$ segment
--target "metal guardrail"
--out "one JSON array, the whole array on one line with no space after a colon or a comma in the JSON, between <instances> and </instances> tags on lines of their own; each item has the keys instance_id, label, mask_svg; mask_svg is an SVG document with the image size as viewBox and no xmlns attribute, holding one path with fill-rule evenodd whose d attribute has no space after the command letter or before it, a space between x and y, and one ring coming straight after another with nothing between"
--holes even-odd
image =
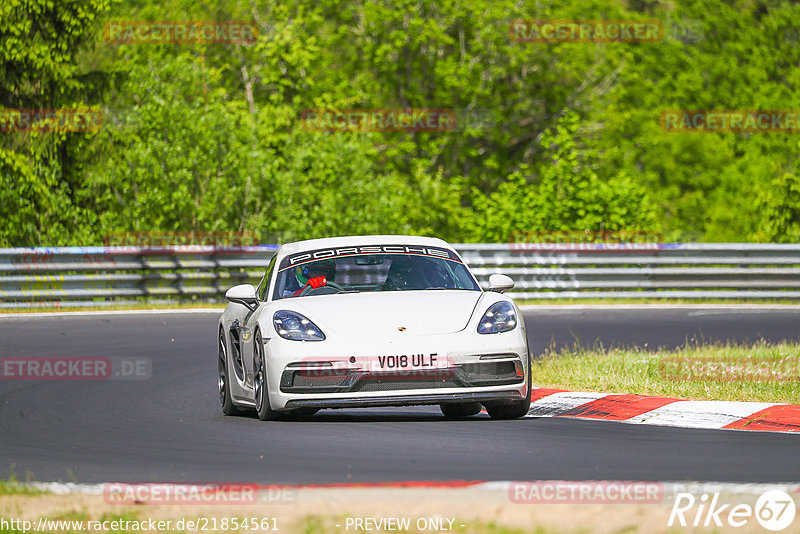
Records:
<instances>
[{"instance_id":1,"label":"metal guardrail","mask_svg":"<svg viewBox=\"0 0 800 534\"><path fill-rule=\"evenodd\" d=\"M517 282L511 296L528 299L581 298L765 298L800 299L800 245L756 244L521 244L460 244L455 246L485 288L488 284L488 275L497 272L508 274ZM228 288L239 283L258 282L276 245L243 247L181 246L147 248L131 247L76 247L0 249L0 307L98 306L134 302L169 302L193 300L219 302Z\"/></svg>"},{"instance_id":2,"label":"metal guardrail","mask_svg":"<svg viewBox=\"0 0 800 534\"><path fill-rule=\"evenodd\" d=\"M559 244L518 244L507 245L465 245L457 246L474 273L481 279L494 272L502 272L514 278L516 283L512 297L530 299L579 298L765 298L800 299L800 244L701 244L697 243Z\"/></svg>"},{"instance_id":3,"label":"metal guardrail","mask_svg":"<svg viewBox=\"0 0 800 534\"><path fill-rule=\"evenodd\" d=\"M119 246L35 248L0 249L0 307L96 306L139 303L144 296L151 302L160 303L182 301L221 302L225 291L233 285L260 280L266 265L266 260L278 247L274 245L238 247L193 246L188 245L145 248Z\"/></svg>"}]
</instances>

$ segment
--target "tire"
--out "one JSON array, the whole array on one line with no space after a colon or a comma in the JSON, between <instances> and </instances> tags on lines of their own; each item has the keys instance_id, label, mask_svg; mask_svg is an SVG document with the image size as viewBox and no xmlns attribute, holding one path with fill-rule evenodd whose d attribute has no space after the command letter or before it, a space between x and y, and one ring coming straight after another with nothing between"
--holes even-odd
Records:
<instances>
[{"instance_id":1,"label":"tire","mask_svg":"<svg viewBox=\"0 0 800 534\"><path fill-rule=\"evenodd\" d=\"M263 343L261 339L260 331L257 329L254 333L253 347L254 347L253 361L254 377L253 381L254 389L254 397L257 416L262 421L274 420L278 419L279 415L276 411L271 409L268 391L268 380L266 375L264 351Z\"/></svg>"},{"instance_id":2,"label":"tire","mask_svg":"<svg viewBox=\"0 0 800 534\"><path fill-rule=\"evenodd\" d=\"M230 388L228 368L227 349L224 330L220 328L218 339L218 388L221 406L223 414L228 415L239 415L239 410L233 403L230 392Z\"/></svg>"},{"instance_id":3,"label":"tire","mask_svg":"<svg viewBox=\"0 0 800 534\"><path fill-rule=\"evenodd\" d=\"M468 402L464 403L450 403L440 404L440 408L445 418L452 419L468 417L479 413L482 407L479 402Z\"/></svg>"},{"instance_id":4,"label":"tire","mask_svg":"<svg viewBox=\"0 0 800 534\"><path fill-rule=\"evenodd\" d=\"M520 418L526 416L529 410L531 402L532 386L531 368L529 355L528 360L528 380L527 382L528 390L526 398L520 401L510 404L493 404L485 405L487 412L492 419L505 420Z\"/></svg>"}]
</instances>

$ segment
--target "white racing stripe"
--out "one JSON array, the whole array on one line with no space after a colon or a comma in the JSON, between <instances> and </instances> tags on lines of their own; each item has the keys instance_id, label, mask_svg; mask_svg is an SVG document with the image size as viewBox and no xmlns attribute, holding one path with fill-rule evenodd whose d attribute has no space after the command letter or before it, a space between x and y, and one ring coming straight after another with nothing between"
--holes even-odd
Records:
<instances>
[{"instance_id":1,"label":"white racing stripe","mask_svg":"<svg viewBox=\"0 0 800 534\"><path fill-rule=\"evenodd\" d=\"M655 425L694 428L719 429L729 424L759 411L778 404L777 403L742 402L730 401L677 401L626 420L629 423L642 423Z\"/></svg>"},{"instance_id":2,"label":"white racing stripe","mask_svg":"<svg viewBox=\"0 0 800 534\"><path fill-rule=\"evenodd\" d=\"M589 392L559 392L547 396L531 403L530 409L526 417L550 417L559 415L564 412L600 398L609 395L605 393Z\"/></svg>"},{"instance_id":3,"label":"white racing stripe","mask_svg":"<svg viewBox=\"0 0 800 534\"><path fill-rule=\"evenodd\" d=\"M105 484L101 483L96 484L80 483L43 482L21 483L22 486L30 487L37 490L60 495L72 494L76 493L87 494L102 495Z\"/></svg>"}]
</instances>

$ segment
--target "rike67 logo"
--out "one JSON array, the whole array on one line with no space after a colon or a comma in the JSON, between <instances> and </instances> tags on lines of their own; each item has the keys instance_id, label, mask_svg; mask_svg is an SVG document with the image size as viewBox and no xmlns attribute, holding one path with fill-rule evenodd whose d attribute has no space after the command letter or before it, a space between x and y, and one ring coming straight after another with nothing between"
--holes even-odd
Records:
<instances>
[{"instance_id":1,"label":"rike67 logo","mask_svg":"<svg viewBox=\"0 0 800 534\"><path fill-rule=\"evenodd\" d=\"M796 504L789 494L781 490L770 490L761 495L753 506L746 504L720 504L720 493L704 493L698 499L691 493L681 492L677 493L667 526L721 527L725 525L737 528L749 524L753 518L764 528L771 531L782 531L791 525L795 518L796 512Z\"/></svg>"}]
</instances>

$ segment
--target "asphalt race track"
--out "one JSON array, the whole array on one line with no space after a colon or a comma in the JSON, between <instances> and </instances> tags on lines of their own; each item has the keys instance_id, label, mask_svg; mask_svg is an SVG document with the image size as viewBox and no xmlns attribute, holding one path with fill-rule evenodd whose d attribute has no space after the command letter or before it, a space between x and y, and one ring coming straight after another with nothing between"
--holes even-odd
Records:
<instances>
[{"instance_id":1,"label":"asphalt race track","mask_svg":"<svg viewBox=\"0 0 800 534\"><path fill-rule=\"evenodd\" d=\"M650 348L673 348L696 342L715 343L734 342L749 343L763 339L771 341L800 340L800 307L794 308L788 306L779 308L754 307L714 307L698 306L682 308L668 307L589 307L579 309L562 306L557 306L533 311L526 306L525 317L529 343L534 355L539 354L549 345L554 344L558 348L578 344L590 347L598 342L606 347L615 346L638 346Z\"/></svg>"},{"instance_id":2,"label":"asphalt race track","mask_svg":"<svg viewBox=\"0 0 800 534\"><path fill-rule=\"evenodd\" d=\"M298 484L416 480L527 480L541 479L694 480L769 482L799 481L798 436L786 434L686 429L556 418L491 421L483 415L466 421L444 421L437 408L380 409L323 412L303 421L263 423L252 417L225 417L220 412L216 387L215 314L135 314L119 315L0 318L0 356L79 356L146 357L152 361L152 377L134 381L0 381L0 476L32 480L78 482L133 481L206 482L217 481ZM800 339L800 310L671 309L526 310L525 317L532 349L536 355L552 342L561 347L579 340L582 344L676 346L694 338L712 340Z\"/></svg>"}]
</instances>

